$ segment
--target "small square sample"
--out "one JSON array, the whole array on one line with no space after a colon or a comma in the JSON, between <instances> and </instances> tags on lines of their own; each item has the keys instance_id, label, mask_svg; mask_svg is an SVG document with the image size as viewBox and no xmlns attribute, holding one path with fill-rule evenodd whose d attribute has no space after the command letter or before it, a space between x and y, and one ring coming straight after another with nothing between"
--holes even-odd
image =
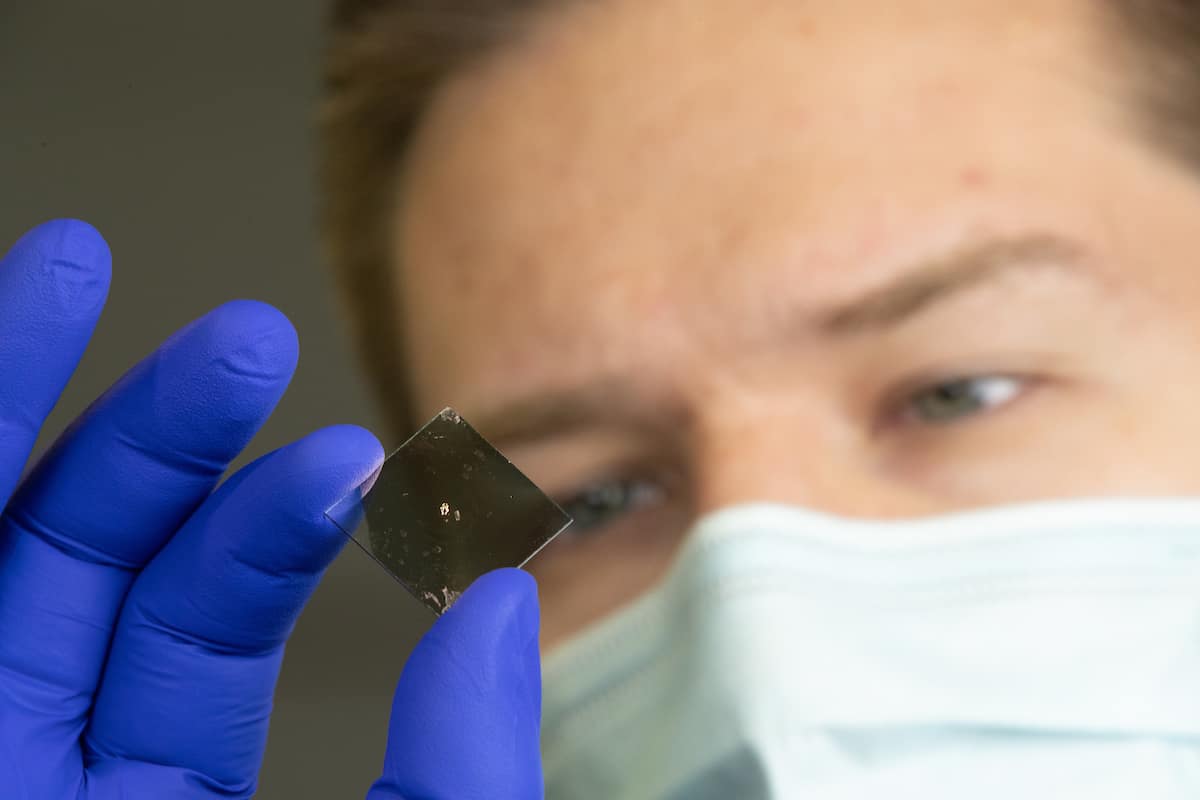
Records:
<instances>
[{"instance_id":1,"label":"small square sample","mask_svg":"<svg viewBox=\"0 0 1200 800\"><path fill-rule=\"evenodd\" d=\"M572 522L569 516L451 408L439 413L385 460L377 474L328 510L325 514L418 599L437 614L444 613L477 577L496 568L522 566Z\"/></svg>"}]
</instances>

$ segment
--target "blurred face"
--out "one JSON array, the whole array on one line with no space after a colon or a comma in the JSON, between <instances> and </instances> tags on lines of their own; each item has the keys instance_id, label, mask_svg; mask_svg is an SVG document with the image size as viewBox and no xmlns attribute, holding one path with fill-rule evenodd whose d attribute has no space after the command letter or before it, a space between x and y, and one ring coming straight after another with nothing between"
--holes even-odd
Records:
<instances>
[{"instance_id":1,"label":"blurred face","mask_svg":"<svg viewBox=\"0 0 1200 800\"><path fill-rule=\"evenodd\" d=\"M921 0L822 3L608 0L553 11L527 36L446 87L427 117L402 186L394 249L405 287L399 302L421 415L452 403L576 517L578 523L532 562L541 587L545 643L550 644L619 606L657 580L695 517L731 503L777 501L850 516L894 518L1047 497L1198 492L1200 475L1192 450L1200 438L1200 273L1196 265L1200 180L1133 134L1116 43L1088 0Z\"/></svg>"}]
</instances>

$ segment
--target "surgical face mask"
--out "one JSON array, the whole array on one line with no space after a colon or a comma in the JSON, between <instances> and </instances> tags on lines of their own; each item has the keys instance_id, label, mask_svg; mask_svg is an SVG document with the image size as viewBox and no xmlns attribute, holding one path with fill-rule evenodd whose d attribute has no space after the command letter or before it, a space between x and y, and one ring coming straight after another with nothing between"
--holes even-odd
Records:
<instances>
[{"instance_id":1,"label":"surgical face mask","mask_svg":"<svg viewBox=\"0 0 1200 800\"><path fill-rule=\"evenodd\" d=\"M544 662L544 766L550 800L736 799L1083 798L1090 800L1200 797L1200 500L1108 500L1047 503L899 522L852 521L779 506L739 507L706 518L690 536L668 576L656 590L550 653Z\"/></svg>"}]
</instances>

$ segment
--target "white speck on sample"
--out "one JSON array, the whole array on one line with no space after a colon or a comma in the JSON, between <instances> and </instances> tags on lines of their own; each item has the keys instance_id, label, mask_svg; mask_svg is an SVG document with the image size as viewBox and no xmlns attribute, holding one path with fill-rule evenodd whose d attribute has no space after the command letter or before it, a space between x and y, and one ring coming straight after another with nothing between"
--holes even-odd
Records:
<instances>
[{"instance_id":1,"label":"white speck on sample","mask_svg":"<svg viewBox=\"0 0 1200 800\"><path fill-rule=\"evenodd\" d=\"M456 591L448 587L442 587L439 594L432 591L423 591L422 596L427 602L436 606L443 612L447 609L461 596L461 592Z\"/></svg>"}]
</instances>

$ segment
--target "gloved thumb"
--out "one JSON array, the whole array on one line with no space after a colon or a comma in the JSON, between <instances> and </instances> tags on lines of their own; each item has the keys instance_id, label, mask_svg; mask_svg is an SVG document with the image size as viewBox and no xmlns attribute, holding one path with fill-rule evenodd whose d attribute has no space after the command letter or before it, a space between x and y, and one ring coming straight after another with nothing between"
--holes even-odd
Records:
<instances>
[{"instance_id":1,"label":"gloved thumb","mask_svg":"<svg viewBox=\"0 0 1200 800\"><path fill-rule=\"evenodd\" d=\"M393 703L384 775L371 789L367 800L537 800L543 796L539 741L541 706L541 682L538 643L539 613L535 581L527 572L504 568L480 577L425 635L406 663Z\"/></svg>"}]
</instances>

